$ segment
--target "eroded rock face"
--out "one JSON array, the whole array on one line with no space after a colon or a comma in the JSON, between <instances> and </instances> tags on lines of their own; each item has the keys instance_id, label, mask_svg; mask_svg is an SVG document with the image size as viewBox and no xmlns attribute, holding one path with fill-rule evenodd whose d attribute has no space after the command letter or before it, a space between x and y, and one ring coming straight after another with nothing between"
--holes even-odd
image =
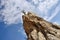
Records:
<instances>
[{"instance_id":1,"label":"eroded rock face","mask_svg":"<svg viewBox=\"0 0 60 40\"><path fill-rule=\"evenodd\" d=\"M24 15L22 17L23 19L23 23L24 29L26 33L28 38L26 39L29 40L60 40L60 26L59 26L55 24L53 24L47 21L42 18L37 16L34 14L30 12L29 11L26 15L24 11Z\"/></svg>"}]
</instances>

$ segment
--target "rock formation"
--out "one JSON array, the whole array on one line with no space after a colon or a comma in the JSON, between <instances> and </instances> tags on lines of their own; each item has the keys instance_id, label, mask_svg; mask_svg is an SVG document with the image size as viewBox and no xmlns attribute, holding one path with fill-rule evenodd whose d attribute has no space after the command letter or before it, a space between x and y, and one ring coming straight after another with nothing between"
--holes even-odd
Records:
<instances>
[{"instance_id":1,"label":"rock formation","mask_svg":"<svg viewBox=\"0 0 60 40\"><path fill-rule=\"evenodd\" d=\"M25 12L22 12L25 14L22 16L23 22L23 26L28 38L26 39L29 40L60 40L60 26L49 22L40 17L39 17L36 15L30 12L29 11L26 15Z\"/></svg>"}]
</instances>

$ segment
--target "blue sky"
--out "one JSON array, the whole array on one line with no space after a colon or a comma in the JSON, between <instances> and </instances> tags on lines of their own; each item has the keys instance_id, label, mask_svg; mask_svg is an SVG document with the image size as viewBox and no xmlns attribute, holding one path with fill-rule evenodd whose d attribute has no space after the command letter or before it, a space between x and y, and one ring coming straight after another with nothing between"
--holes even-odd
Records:
<instances>
[{"instance_id":1,"label":"blue sky","mask_svg":"<svg viewBox=\"0 0 60 40\"><path fill-rule=\"evenodd\" d=\"M22 23L22 17L23 13L20 11L25 10L26 12L30 11L34 13L48 21L59 25L60 23L60 0L0 0L0 40L26 40L26 38L27 38L23 28L23 23L22 25L23 21Z\"/></svg>"}]
</instances>

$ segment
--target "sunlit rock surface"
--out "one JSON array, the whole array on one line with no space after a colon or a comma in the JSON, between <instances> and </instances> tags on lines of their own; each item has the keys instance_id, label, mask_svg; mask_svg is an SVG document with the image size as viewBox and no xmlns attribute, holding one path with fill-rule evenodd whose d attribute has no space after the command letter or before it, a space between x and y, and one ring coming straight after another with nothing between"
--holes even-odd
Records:
<instances>
[{"instance_id":1,"label":"sunlit rock surface","mask_svg":"<svg viewBox=\"0 0 60 40\"><path fill-rule=\"evenodd\" d=\"M24 11L23 13L25 14L21 17L23 18L23 23L24 29L27 35L27 40L60 40L60 26L49 22L40 17L39 17L33 13L32 12L28 12L27 15Z\"/></svg>"}]
</instances>

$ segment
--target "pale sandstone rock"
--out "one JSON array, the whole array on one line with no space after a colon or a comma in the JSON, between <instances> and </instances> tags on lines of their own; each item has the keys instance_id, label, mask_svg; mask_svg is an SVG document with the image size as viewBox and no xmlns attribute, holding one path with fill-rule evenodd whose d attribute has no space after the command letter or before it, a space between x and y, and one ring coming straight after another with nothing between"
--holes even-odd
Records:
<instances>
[{"instance_id":1,"label":"pale sandstone rock","mask_svg":"<svg viewBox=\"0 0 60 40\"><path fill-rule=\"evenodd\" d=\"M26 39L29 40L60 40L60 26L49 22L40 17L39 17L34 14L30 12L29 11L26 15L25 12L22 12L25 14L21 17L23 18L23 23L24 29L26 33L28 38Z\"/></svg>"}]
</instances>

